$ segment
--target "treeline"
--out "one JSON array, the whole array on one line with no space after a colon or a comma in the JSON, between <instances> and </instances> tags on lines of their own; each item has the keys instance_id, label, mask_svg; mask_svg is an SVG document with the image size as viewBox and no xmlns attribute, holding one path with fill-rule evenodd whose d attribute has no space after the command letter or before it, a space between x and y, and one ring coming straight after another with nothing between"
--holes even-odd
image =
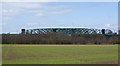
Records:
<instances>
[{"instance_id":1,"label":"treeline","mask_svg":"<svg viewBox=\"0 0 120 66\"><path fill-rule=\"evenodd\" d=\"M104 44L118 44L120 43L118 39L119 39L119 36L117 35L113 35L112 37L108 37L101 34L74 34L68 35L64 34L52 33L49 33L45 34L2 34L2 44L97 44L95 45Z\"/></svg>"}]
</instances>

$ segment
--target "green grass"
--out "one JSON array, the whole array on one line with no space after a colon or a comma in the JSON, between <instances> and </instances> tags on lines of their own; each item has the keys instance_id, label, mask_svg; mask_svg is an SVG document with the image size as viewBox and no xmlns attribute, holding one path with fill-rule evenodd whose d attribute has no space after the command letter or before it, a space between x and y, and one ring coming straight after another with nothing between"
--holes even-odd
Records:
<instances>
[{"instance_id":1,"label":"green grass","mask_svg":"<svg viewBox=\"0 0 120 66\"><path fill-rule=\"evenodd\" d=\"M110 61L118 60L118 46L116 45L112 45L108 46L108 45L101 46L97 45L99 46L90 45L92 46L86 45L87 46L75 45L65 45L61 46L57 45L50 45L52 46L48 45L49 46L45 45L42 45L38 46L3 46L2 49L2 63L5 64L89 64L101 62Z\"/></svg>"}]
</instances>

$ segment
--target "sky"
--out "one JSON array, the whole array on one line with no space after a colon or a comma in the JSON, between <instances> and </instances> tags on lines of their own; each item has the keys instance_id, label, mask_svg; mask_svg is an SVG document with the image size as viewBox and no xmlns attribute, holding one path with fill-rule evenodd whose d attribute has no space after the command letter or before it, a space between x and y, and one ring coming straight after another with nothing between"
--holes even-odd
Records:
<instances>
[{"instance_id":1,"label":"sky","mask_svg":"<svg viewBox=\"0 0 120 66\"><path fill-rule=\"evenodd\" d=\"M37 28L52 27L76 27L87 28L106 29L110 29L114 32L116 32L118 28L118 3L116 2L6 2L2 3L2 18L1 17L0 19L2 19L2 23L0 21L0 26L2 26L2 33L20 33L20 30L23 29L29 29L33 28L33 29Z\"/></svg>"}]
</instances>

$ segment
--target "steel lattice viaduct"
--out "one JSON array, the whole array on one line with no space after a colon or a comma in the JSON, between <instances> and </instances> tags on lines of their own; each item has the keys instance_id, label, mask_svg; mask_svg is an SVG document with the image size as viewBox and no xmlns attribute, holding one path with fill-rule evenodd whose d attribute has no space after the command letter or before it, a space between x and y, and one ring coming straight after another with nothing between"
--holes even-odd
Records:
<instances>
[{"instance_id":1,"label":"steel lattice viaduct","mask_svg":"<svg viewBox=\"0 0 120 66\"><path fill-rule=\"evenodd\" d=\"M106 34L106 32L110 34L111 33L112 35L112 31L107 29L108 30L102 29L103 30L98 29L94 29L82 28L42 28L38 29L22 29L22 32L20 33L25 34L45 34L51 32L59 33L70 34Z\"/></svg>"}]
</instances>

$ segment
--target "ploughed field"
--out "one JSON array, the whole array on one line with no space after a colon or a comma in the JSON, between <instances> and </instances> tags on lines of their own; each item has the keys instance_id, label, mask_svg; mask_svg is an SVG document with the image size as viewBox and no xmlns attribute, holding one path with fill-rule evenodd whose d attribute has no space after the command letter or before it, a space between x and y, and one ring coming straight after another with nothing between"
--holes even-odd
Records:
<instances>
[{"instance_id":1,"label":"ploughed field","mask_svg":"<svg viewBox=\"0 0 120 66\"><path fill-rule=\"evenodd\" d=\"M2 45L2 64L99 64L103 63L108 64L117 64L118 58L118 45Z\"/></svg>"}]
</instances>

